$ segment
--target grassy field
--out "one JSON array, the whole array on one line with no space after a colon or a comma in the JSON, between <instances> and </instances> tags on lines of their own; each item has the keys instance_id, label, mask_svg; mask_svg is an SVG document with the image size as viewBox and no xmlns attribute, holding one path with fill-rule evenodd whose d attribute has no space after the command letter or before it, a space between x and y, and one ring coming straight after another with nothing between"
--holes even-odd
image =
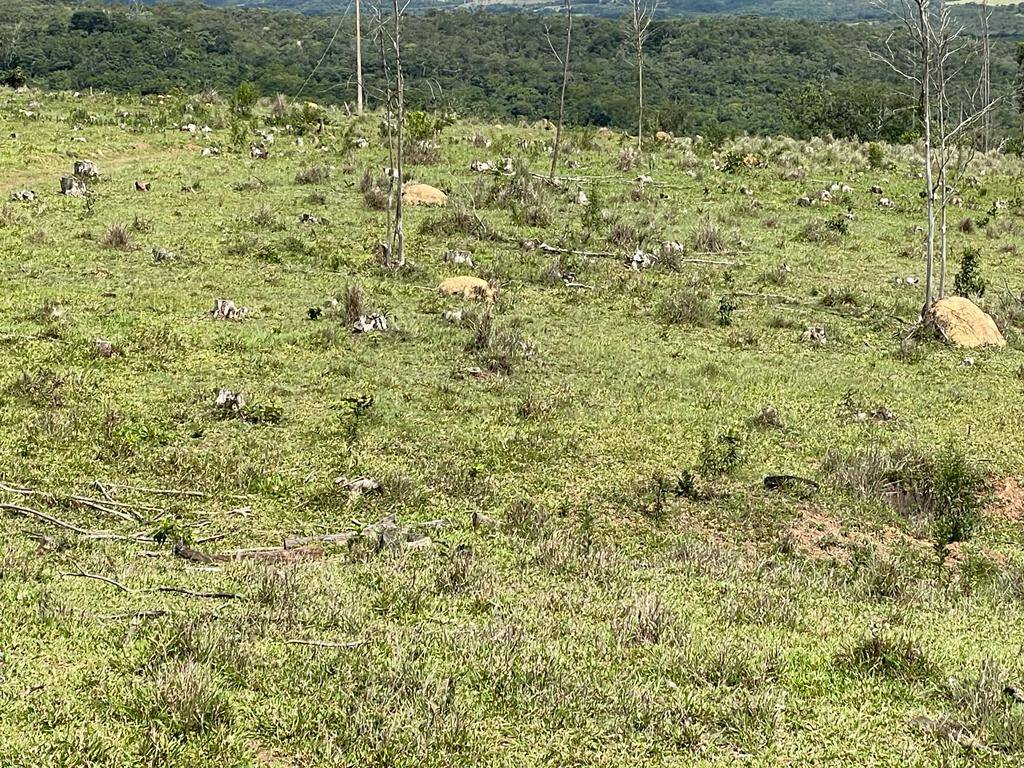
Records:
<instances>
[{"instance_id":1,"label":"grassy field","mask_svg":"<svg viewBox=\"0 0 1024 768\"><path fill-rule=\"evenodd\" d=\"M0 766L623 766L1018 766L1024 758L1024 686L1020 475L1024 471L1020 161L996 156L976 158L951 225L951 281L966 247L978 249L988 288L981 301L1006 331L1006 349L967 352L906 335L920 305L920 229L921 210L914 148L747 138L717 149L689 139L655 143L632 166L623 136L571 130L559 191L528 174L546 172L552 133L542 127L454 124L416 158L411 175L450 193L448 208L408 208L409 267L392 273L374 255L386 222L371 180L388 164L377 115L355 120L331 112L323 135L273 124L264 105L249 132L219 102L0 91L0 340ZM487 278L499 293L494 307L439 296L440 280L461 273ZM79 158L95 162L101 174L85 199L58 195L59 181ZM664 240L683 245L647 270L623 264L637 248L656 253ZM352 333L359 305L388 317L387 332ZM349 533L352 539L281 549L283 539ZM210 316L217 297L249 309L239 321ZM515 160L513 173L472 173L470 162ZM220 388L246 395L244 408L217 408ZM472 251L475 268L444 263L448 249ZM836 183L831 204L795 204ZM824 347L801 342L808 326L825 328ZM536 243L608 255L550 254ZM270 157L251 159L249 142L264 144ZM806 477L771 489L764 477ZM35 200L5 202L24 188Z\"/></svg>"}]
</instances>

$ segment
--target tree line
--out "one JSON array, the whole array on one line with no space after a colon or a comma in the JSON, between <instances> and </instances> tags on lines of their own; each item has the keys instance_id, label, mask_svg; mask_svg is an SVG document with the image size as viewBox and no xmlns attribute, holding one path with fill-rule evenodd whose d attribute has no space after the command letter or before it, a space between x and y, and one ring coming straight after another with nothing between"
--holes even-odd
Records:
<instances>
[{"instance_id":1,"label":"tree line","mask_svg":"<svg viewBox=\"0 0 1024 768\"><path fill-rule=\"evenodd\" d=\"M336 14L311 15L255 9L219 9L193 3L148 6L143 9L51 0L24 0L0 10L0 79L10 84L26 82L53 89L96 89L141 93L234 89L242 82L252 83L259 92L325 103L355 102L354 19ZM645 43L645 127L718 138L739 133L856 136L866 140L900 140L919 134L912 98L895 75L873 62L869 50L885 38L886 28L876 22L852 25L747 17L655 20ZM551 19L528 14L500 15L484 12L433 12L407 16L403 28L406 96L409 109L449 110L490 119L511 120L557 116L564 72L553 58L544 30ZM631 60L628 27L624 20L579 16L574 31L572 76L567 85L564 122L637 129L636 76ZM1007 34L1017 17L1008 12L993 43L992 77L995 90L1009 91L1017 73L1017 41ZM380 107L384 74L380 58L368 53L364 62L367 106ZM1009 105L995 115L997 129L1007 136L1018 125ZM364 13L364 34L372 30Z\"/></svg>"}]
</instances>

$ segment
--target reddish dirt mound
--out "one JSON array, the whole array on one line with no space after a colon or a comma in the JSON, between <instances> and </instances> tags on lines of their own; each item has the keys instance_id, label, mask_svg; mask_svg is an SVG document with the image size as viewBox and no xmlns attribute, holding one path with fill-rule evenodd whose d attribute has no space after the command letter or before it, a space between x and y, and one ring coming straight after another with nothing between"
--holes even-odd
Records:
<instances>
[{"instance_id":1,"label":"reddish dirt mound","mask_svg":"<svg viewBox=\"0 0 1024 768\"><path fill-rule=\"evenodd\" d=\"M1019 480L1015 478L1004 478L993 482L994 493L994 499L987 511L1014 521L1024 521L1024 488Z\"/></svg>"},{"instance_id":2,"label":"reddish dirt mound","mask_svg":"<svg viewBox=\"0 0 1024 768\"><path fill-rule=\"evenodd\" d=\"M798 552L812 559L830 559L847 563L857 548L871 546L883 553L902 547L914 549L928 549L930 544L891 526L885 526L878 530L867 532L850 530L829 514L817 509L805 509L800 517L789 528L790 537Z\"/></svg>"}]
</instances>

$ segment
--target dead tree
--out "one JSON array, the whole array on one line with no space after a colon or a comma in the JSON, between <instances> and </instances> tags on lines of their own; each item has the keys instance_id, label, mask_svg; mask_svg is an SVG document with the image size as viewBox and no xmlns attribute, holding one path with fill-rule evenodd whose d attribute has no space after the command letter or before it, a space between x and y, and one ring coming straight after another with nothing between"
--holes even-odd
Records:
<instances>
[{"instance_id":1,"label":"dead tree","mask_svg":"<svg viewBox=\"0 0 1024 768\"><path fill-rule=\"evenodd\" d=\"M897 20L897 29L888 38L882 51L873 54L917 89L924 145L923 170L927 225L924 248L926 267L925 292L922 316L929 310L935 297L942 298L945 292L945 276L948 251L948 209L950 202L951 182L962 175L973 156L974 143L970 140L971 132L989 116L997 103L983 85L959 101L959 118L952 120L953 98L966 68L974 54L974 47L943 0L876 0L876 5L888 11ZM935 289L935 260L937 245L939 254L938 290ZM893 46L900 37L900 45Z\"/></svg>"},{"instance_id":2,"label":"dead tree","mask_svg":"<svg viewBox=\"0 0 1024 768\"><path fill-rule=\"evenodd\" d=\"M550 172L550 181L555 181L560 150L560 144L563 127L566 92L570 69L570 59L573 25L573 9L572 0L564 0L564 5L566 17L566 27L564 53L559 54L555 48L550 36L550 30L547 30L547 40L552 53L563 68L557 123L552 155L552 160Z\"/></svg>"},{"instance_id":3,"label":"dead tree","mask_svg":"<svg viewBox=\"0 0 1024 768\"><path fill-rule=\"evenodd\" d=\"M991 118L998 101L991 93L990 44L987 30L977 42L965 35L965 28L955 21L953 13L943 0L938 0L935 21L932 26L936 59L937 108L939 124L938 175L939 217L939 262L938 299L945 295L948 254L948 210L953 189L959 183L973 159L979 146L986 152L990 142ZM977 55L980 59L980 71L976 86L972 91L958 93L966 71ZM984 31L986 27L985 14L990 12L986 5L982 13ZM958 117L953 120L954 106Z\"/></svg>"},{"instance_id":4,"label":"dead tree","mask_svg":"<svg viewBox=\"0 0 1024 768\"><path fill-rule=\"evenodd\" d=\"M381 248L381 258L385 266L398 269L405 265L404 248L403 194L404 178L404 120L405 116L404 81L401 64L401 22L405 7L397 0L392 0L391 19L385 18L383 7L378 7L376 32L379 43L385 84L384 98L386 131L389 163L388 176L387 237ZM388 54L389 47L392 53L390 61Z\"/></svg>"},{"instance_id":5,"label":"dead tree","mask_svg":"<svg viewBox=\"0 0 1024 768\"><path fill-rule=\"evenodd\" d=\"M397 190L395 207L394 240L392 252L392 267L401 267L405 265L404 247L403 198L404 194L403 141L403 130L405 114L404 93L404 81L401 60L401 22L405 6L400 6L400 0L392 0L394 29L393 40L396 78L395 85L397 107L396 124L396 162L395 166Z\"/></svg>"},{"instance_id":6,"label":"dead tree","mask_svg":"<svg viewBox=\"0 0 1024 768\"><path fill-rule=\"evenodd\" d=\"M986 105L993 103L991 73L991 22L993 11L987 0L983 0L980 14L981 26L981 63L980 96L982 103ZM991 148L993 131L992 114L990 110L985 116L982 131L982 151L987 153Z\"/></svg>"},{"instance_id":7,"label":"dead tree","mask_svg":"<svg viewBox=\"0 0 1024 768\"><path fill-rule=\"evenodd\" d=\"M637 72L638 96L638 149L642 152L644 114L644 66L645 60L644 49L650 34L650 28L654 18L660 6L660 0L627 0L630 9L629 28L630 36L629 45L635 57Z\"/></svg>"},{"instance_id":8,"label":"dead tree","mask_svg":"<svg viewBox=\"0 0 1024 768\"><path fill-rule=\"evenodd\" d=\"M362 115L364 107L364 95L363 78L362 55L361 17L360 4L360 0L355 0L354 4L355 8L355 33L356 61L357 115Z\"/></svg>"},{"instance_id":9,"label":"dead tree","mask_svg":"<svg viewBox=\"0 0 1024 768\"><path fill-rule=\"evenodd\" d=\"M933 45L934 36L932 25L934 16L931 0L877 0L876 4L893 15L899 27L886 39L884 50L873 55L914 86L918 93L924 145L923 168L927 226L924 246L926 271L924 303L921 312L922 318L932 304L934 262L936 239L936 189L934 181L933 108L933 82L935 75L935 53ZM902 34L904 47L894 45L898 37Z\"/></svg>"}]
</instances>

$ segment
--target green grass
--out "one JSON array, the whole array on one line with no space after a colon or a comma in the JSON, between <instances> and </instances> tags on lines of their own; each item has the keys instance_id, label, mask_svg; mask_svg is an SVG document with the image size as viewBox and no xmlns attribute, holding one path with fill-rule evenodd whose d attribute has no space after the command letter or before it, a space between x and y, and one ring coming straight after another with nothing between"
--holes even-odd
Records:
<instances>
[{"instance_id":1,"label":"green grass","mask_svg":"<svg viewBox=\"0 0 1024 768\"><path fill-rule=\"evenodd\" d=\"M933 343L899 344L920 303L918 289L893 280L918 273L919 201L912 148L885 147L885 170L870 171L865 145L744 139L717 151L685 141L652 147L633 171L616 171L623 138L609 134L566 150L567 176L600 178L552 190L520 173L508 178L470 173L472 160L518 157L542 174L551 132L525 126L452 125L439 140L441 162L411 172L451 194L450 211L408 209L409 268L395 275L375 263L386 213L367 207L359 179L386 166L375 115L355 122L333 113L324 137L278 134L266 161L232 149L225 106L209 107L211 136L146 127L157 101L0 91L0 162L0 192L35 189L35 203L0 202L0 480L38 493L0 492L0 502L131 540L95 539L7 507L0 515L0 766L409 765L1019 765L1024 713L992 680L1021 684L1021 527L990 505L954 552L938 545L930 506L908 491L895 506L854 491L880 475L876 464L938 455L953 444L991 479L1024 472L1018 308L1024 269L1012 248L1020 237L1019 161L983 156L953 227L955 262L968 244L980 251L988 306L1007 327L1007 349L965 353ZM445 518L428 548L331 543L305 560L192 562L173 554L178 539L209 555L364 527L394 513L402 526ZM466 249L500 294L492 310L437 295L447 249ZM58 178L85 157L103 172L88 200L58 196ZM388 332L352 334L347 316L355 297L390 320ZM637 245L657 253L663 240L686 248L648 271L623 266ZM761 478L785 473L818 480L821 490L764 491ZM794 204L834 182L854 187L825 208ZM526 240L620 257L556 256L520 246ZM216 297L249 309L238 323L208 316ZM218 388L246 393L246 407L224 413L213 406ZM968 489L959 461L944 461L940 488ZM962 216L984 221L996 198L1011 204L967 235L956 228ZM758 156L757 168L717 171L733 153ZM355 494L336 479L377 478L379 491ZM800 343L810 325L826 327L826 346ZM883 211L868 190L877 183L897 206ZM114 222L125 225L129 240L106 238ZM111 341L113 355L96 355L96 338ZM116 486L189 491L172 496ZM886 407L896 418L857 417ZM474 530L474 512L496 522ZM441 315L465 306L462 323ZM663 186L633 184L642 172ZM593 204L573 203L581 186Z\"/></svg>"}]
</instances>

